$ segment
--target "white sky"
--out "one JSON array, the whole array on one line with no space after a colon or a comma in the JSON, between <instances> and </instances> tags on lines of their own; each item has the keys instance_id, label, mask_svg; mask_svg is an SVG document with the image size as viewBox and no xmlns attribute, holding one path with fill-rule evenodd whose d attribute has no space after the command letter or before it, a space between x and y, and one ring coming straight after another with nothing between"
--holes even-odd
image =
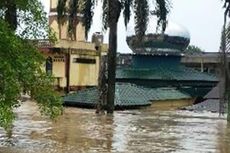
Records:
<instances>
[{"instance_id":1,"label":"white sky","mask_svg":"<svg viewBox=\"0 0 230 153\"><path fill-rule=\"evenodd\" d=\"M220 40L220 36L223 23L223 8L222 10L223 3L219 0L172 0L172 8L169 16L169 20L182 25L187 28L190 33L191 39L191 44L198 46L207 52L216 52L219 50ZM126 53L127 52L132 52L129 48L126 43L126 31L121 13L121 17L119 21L118 28L118 52ZM101 22L101 9L100 3L95 12L93 24L89 36L89 41L93 32L101 31L102 27ZM49 11L49 0L41 0L44 5L47 12ZM104 37L105 42L108 42L108 34ZM130 24L134 23L132 20Z\"/></svg>"}]
</instances>

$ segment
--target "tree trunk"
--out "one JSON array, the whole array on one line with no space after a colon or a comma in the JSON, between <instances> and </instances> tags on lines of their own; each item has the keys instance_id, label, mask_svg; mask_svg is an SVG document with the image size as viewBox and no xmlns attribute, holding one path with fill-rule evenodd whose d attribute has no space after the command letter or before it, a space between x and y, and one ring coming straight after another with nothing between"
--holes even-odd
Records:
<instances>
[{"instance_id":1,"label":"tree trunk","mask_svg":"<svg viewBox=\"0 0 230 153\"><path fill-rule=\"evenodd\" d=\"M109 40L109 44L108 61L108 84L107 107L107 113L112 114L114 110L114 105L115 91L116 73L116 62L117 44L117 23L116 23L110 27Z\"/></svg>"},{"instance_id":2,"label":"tree trunk","mask_svg":"<svg viewBox=\"0 0 230 153\"><path fill-rule=\"evenodd\" d=\"M108 13L109 17L108 22L110 30L109 33L109 44L108 61L108 83L107 102L107 112L108 114L112 114L114 110L114 105L115 91L116 73L116 63L117 45L117 25L119 17L121 10L121 5L119 1L117 0L109 0L109 11Z\"/></svg>"},{"instance_id":3,"label":"tree trunk","mask_svg":"<svg viewBox=\"0 0 230 153\"><path fill-rule=\"evenodd\" d=\"M70 50L69 48L67 53L65 53L66 58L65 56L65 61L66 59L65 63L66 62L65 66L66 72L65 70L66 82L66 93L67 95L70 91L70 57L71 59L70 54Z\"/></svg>"},{"instance_id":4,"label":"tree trunk","mask_svg":"<svg viewBox=\"0 0 230 153\"><path fill-rule=\"evenodd\" d=\"M105 56L102 56L101 54L101 50L100 52L100 57L99 55L100 61L99 59L100 63L100 66L98 82L100 83L98 83L99 93L99 99L96 106L96 114L104 114L104 110L107 98L106 99L107 95L107 87L106 70L106 60Z\"/></svg>"},{"instance_id":5,"label":"tree trunk","mask_svg":"<svg viewBox=\"0 0 230 153\"><path fill-rule=\"evenodd\" d=\"M224 16L223 34L222 43L222 55L221 62L223 63L222 65L223 67L221 68L222 70L221 82L222 86L221 90L223 90L222 93L220 100L220 112L221 110L221 106L223 110L223 106L222 105L227 102L228 106L227 120L230 122L230 108L229 91L229 80L230 82L229 75L229 64L226 55L227 50L226 49L226 29L227 13L229 12L225 11Z\"/></svg>"},{"instance_id":6,"label":"tree trunk","mask_svg":"<svg viewBox=\"0 0 230 153\"><path fill-rule=\"evenodd\" d=\"M230 124L230 100L228 98L228 111L227 120Z\"/></svg>"},{"instance_id":7,"label":"tree trunk","mask_svg":"<svg viewBox=\"0 0 230 153\"><path fill-rule=\"evenodd\" d=\"M17 10L16 5L14 0L7 0L5 6L6 4L6 8L5 19L6 21L9 25L12 30L15 31L17 27Z\"/></svg>"},{"instance_id":8,"label":"tree trunk","mask_svg":"<svg viewBox=\"0 0 230 153\"><path fill-rule=\"evenodd\" d=\"M225 55L225 69L226 73L225 71L226 75L225 79L226 85L226 92L225 90L226 94L226 100L227 104L226 102L228 108L227 111L227 121L230 122L230 77L229 66L229 62L227 56L227 55L229 51L227 47L225 45L225 52L226 50ZM225 40L226 45L228 45L226 41ZM226 38L226 33L225 36ZM226 106L225 109L226 111Z\"/></svg>"},{"instance_id":9,"label":"tree trunk","mask_svg":"<svg viewBox=\"0 0 230 153\"><path fill-rule=\"evenodd\" d=\"M220 95L219 112L219 116L221 116L224 112L224 105L226 102L226 90L227 86L226 85L227 81L226 76L226 52L225 54L226 50L226 36L225 31L226 33L225 26L226 23L224 21L222 36L221 48L222 47L220 55L220 71L221 69L220 78Z\"/></svg>"},{"instance_id":10,"label":"tree trunk","mask_svg":"<svg viewBox=\"0 0 230 153\"><path fill-rule=\"evenodd\" d=\"M229 95L228 97L228 111L227 120L230 124L230 104Z\"/></svg>"}]
</instances>

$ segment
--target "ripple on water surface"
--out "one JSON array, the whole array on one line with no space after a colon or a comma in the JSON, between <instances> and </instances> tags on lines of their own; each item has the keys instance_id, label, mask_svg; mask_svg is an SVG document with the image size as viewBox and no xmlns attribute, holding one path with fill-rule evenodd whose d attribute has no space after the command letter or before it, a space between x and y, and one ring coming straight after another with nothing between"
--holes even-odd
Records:
<instances>
[{"instance_id":1,"label":"ripple on water surface","mask_svg":"<svg viewBox=\"0 0 230 153\"><path fill-rule=\"evenodd\" d=\"M112 152L116 153L122 152L126 153L153 152L160 152L198 153L201 152L226 153L230 152L230 128L224 119L219 119L218 114L204 113L197 113L181 111L155 111L146 109L127 111L118 111L112 116L99 116L95 115L94 110L71 108L66 108L63 116L60 116L55 123L44 117L41 117L36 106L33 102L25 102L21 107L16 110L17 116L17 120L15 121L12 138L6 138L4 131L0 128L0 153L68 153L89 152L108 153Z\"/></svg>"}]
</instances>

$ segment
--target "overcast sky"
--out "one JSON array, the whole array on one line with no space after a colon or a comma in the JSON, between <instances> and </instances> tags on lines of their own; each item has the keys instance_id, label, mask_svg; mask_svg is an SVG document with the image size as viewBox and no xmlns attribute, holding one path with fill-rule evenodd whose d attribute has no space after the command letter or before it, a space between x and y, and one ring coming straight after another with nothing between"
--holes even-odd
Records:
<instances>
[{"instance_id":1,"label":"overcast sky","mask_svg":"<svg viewBox=\"0 0 230 153\"><path fill-rule=\"evenodd\" d=\"M223 24L223 8L222 10L223 3L219 0L172 0L172 8L169 16L169 20L175 23L182 25L187 28L190 33L191 39L191 44L198 46L207 52L216 52L219 50L220 40L221 29ZM124 26L123 18L120 18L118 26L118 52L126 53L131 51L127 45L125 39L126 41L126 30ZM89 36L91 38L92 33L97 31L101 31L101 9L100 11L101 5L96 8L93 24ZM49 11L49 0L41 0L43 3L47 12ZM105 41L108 42L108 36L105 36ZM133 22L131 20L130 26Z\"/></svg>"}]
</instances>

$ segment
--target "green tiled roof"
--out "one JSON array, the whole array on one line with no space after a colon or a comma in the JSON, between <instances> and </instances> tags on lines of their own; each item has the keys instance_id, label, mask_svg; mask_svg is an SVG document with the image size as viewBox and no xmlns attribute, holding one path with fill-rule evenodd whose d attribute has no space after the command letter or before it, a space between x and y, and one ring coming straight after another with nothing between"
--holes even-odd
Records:
<instances>
[{"instance_id":1,"label":"green tiled roof","mask_svg":"<svg viewBox=\"0 0 230 153\"><path fill-rule=\"evenodd\" d=\"M133 106L150 105L149 99L147 97L145 91L146 93L146 90L142 88L135 85L130 84L126 83L127 84L116 84L115 95L115 106ZM72 94L70 94L65 97L64 98L64 102L73 104L75 103L81 105L92 105L90 106L96 105L96 104L99 99L99 92L98 88L94 87L92 88L90 88L82 90Z\"/></svg>"},{"instance_id":2,"label":"green tiled roof","mask_svg":"<svg viewBox=\"0 0 230 153\"><path fill-rule=\"evenodd\" d=\"M115 105L122 106L126 106L143 105L149 105L151 104L148 98L148 96L146 96L146 89L132 84L127 83L125 84L116 84L115 95Z\"/></svg>"},{"instance_id":3,"label":"green tiled roof","mask_svg":"<svg viewBox=\"0 0 230 153\"><path fill-rule=\"evenodd\" d=\"M190 96L189 95L182 92L176 89L172 88L154 88L146 90L147 96L148 94L148 98L152 101L157 100L171 100L184 99L188 99L192 97Z\"/></svg>"},{"instance_id":4,"label":"green tiled roof","mask_svg":"<svg viewBox=\"0 0 230 153\"><path fill-rule=\"evenodd\" d=\"M99 92L97 88L95 87L91 87L93 88L84 89L79 91L75 93L68 94L68 95L63 98L64 102L67 102L72 104L76 103L80 105L95 105L96 103L99 99Z\"/></svg>"},{"instance_id":5,"label":"green tiled roof","mask_svg":"<svg viewBox=\"0 0 230 153\"><path fill-rule=\"evenodd\" d=\"M116 74L116 78L119 79L138 79L157 80L167 80L186 81L217 81L217 79L214 75L206 73L202 73L187 67L181 65L177 66L173 66L173 64L171 67L161 66L158 65L158 66L151 68L121 68L117 69Z\"/></svg>"},{"instance_id":6,"label":"green tiled roof","mask_svg":"<svg viewBox=\"0 0 230 153\"><path fill-rule=\"evenodd\" d=\"M127 107L130 106L139 106L150 105L151 101L158 100L167 100L186 99L191 98L190 96L183 93L178 90L171 88L146 88L138 86L133 84L127 83L118 83L116 84L115 95L115 106ZM97 88L93 87L94 88L90 88L82 90L72 94L70 94L64 97L64 102L67 104L85 105L90 106L95 106L97 102L99 99L99 92Z\"/></svg>"}]
</instances>

